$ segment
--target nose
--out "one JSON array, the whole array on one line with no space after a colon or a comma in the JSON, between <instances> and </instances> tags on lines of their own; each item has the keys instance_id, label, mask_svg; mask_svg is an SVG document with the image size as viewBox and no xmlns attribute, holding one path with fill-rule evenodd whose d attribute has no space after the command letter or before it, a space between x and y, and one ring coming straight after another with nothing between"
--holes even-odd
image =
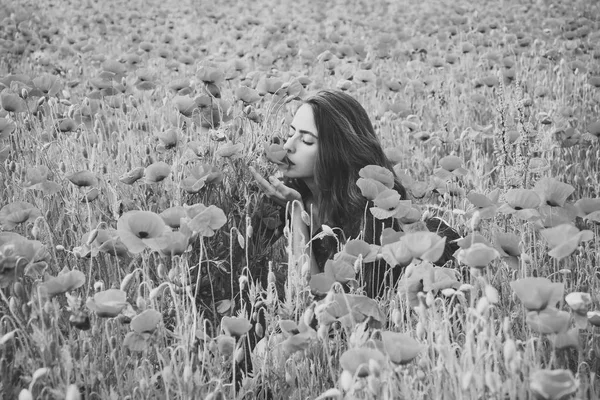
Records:
<instances>
[{"instance_id":1,"label":"nose","mask_svg":"<svg viewBox=\"0 0 600 400\"><path fill-rule=\"evenodd\" d=\"M283 149L289 151L287 152L291 153L294 151L295 147L295 140L297 135L295 133L293 136L289 137L288 138L284 144L283 147Z\"/></svg>"}]
</instances>

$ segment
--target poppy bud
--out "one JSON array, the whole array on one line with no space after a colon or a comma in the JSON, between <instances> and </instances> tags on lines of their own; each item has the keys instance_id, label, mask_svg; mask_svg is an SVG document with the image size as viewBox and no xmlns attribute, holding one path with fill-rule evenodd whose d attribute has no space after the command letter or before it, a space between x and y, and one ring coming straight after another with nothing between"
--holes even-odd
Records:
<instances>
[{"instance_id":1,"label":"poppy bud","mask_svg":"<svg viewBox=\"0 0 600 400\"><path fill-rule=\"evenodd\" d=\"M191 368L189 364L187 365L185 365L183 372L183 379L186 383L190 381L192 377L193 373Z\"/></svg>"},{"instance_id":2,"label":"poppy bud","mask_svg":"<svg viewBox=\"0 0 600 400\"><path fill-rule=\"evenodd\" d=\"M140 296L138 296L136 300L136 305L140 311L141 311L145 310L147 306L146 302L144 298Z\"/></svg>"},{"instance_id":3,"label":"poppy bud","mask_svg":"<svg viewBox=\"0 0 600 400\"><path fill-rule=\"evenodd\" d=\"M33 400L33 397L31 392L27 389L22 389L18 396L18 400Z\"/></svg>"},{"instance_id":4,"label":"poppy bud","mask_svg":"<svg viewBox=\"0 0 600 400\"><path fill-rule=\"evenodd\" d=\"M39 239L40 231L40 230L36 224L34 224L33 228L31 230L31 234L35 241Z\"/></svg>"},{"instance_id":5,"label":"poppy bud","mask_svg":"<svg viewBox=\"0 0 600 400\"><path fill-rule=\"evenodd\" d=\"M398 308L394 308L391 315L391 319L395 326L399 328L402 323L402 315L399 309Z\"/></svg>"},{"instance_id":6,"label":"poppy bud","mask_svg":"<svg viewBox=\"0 0 600 400\"><path fill-rule=\"evenodd\" d=\"M347 392L351 390L353 384L353 380L354 380L352 375L349 371L345 370L344 369L340 376L339 380L340 386L343 390Z\"/></svg>"},{"instance_id":7,"label":"poppy bud","mask_svg":"<svg viewBox=\"0 0 600 400\"><path fill-rule=\"evenodd\" d=\"M98 281L94 283L94 289L96 292L103 291L104 289L104 282L100 281Z\"/></svg>"},{"instance_id":8,"label":"poppy bud","mask_svg":"<svg viewBox=\"0 0 600 400\"><path fill-rule=\"evenodd\" d=\"M515 342L513 339L509 338L505 341L503 348L504 361L506 366L509 366L510 364L514 359L517 351Z\"/></svg>"},{"instance_id":9,"label":"poppy bud","mask_svg":"<svg viewBox=\"0 0 600 400\"><path fill-rule=\"evenodd\" d=\"M22 89L21 90L21 96L23 99L27 99L28 97L28 93L26 89L24 88Z\"/></svg>"},{"instance_id":10,"label":"poppy bud","mask_svg":"<svg viewBox=\"0 0 600 400\"><path fill-rule=\"evenodd\" d=\"M37 102L37 106L40 107L46 102L46 98L44 97L40 97Z\"/></svg>"},{"instance_id":11,"label":"poppy bud","mask_svg":"<svg viewBox=\"0 0 600 400\"><path fill-rule=\"evenodd\" d=\"M24 301L25 300L27 300L27 295L24 287L21 282L15 282L13 285L13 290L15 295L20 299Z\"/></svg>"},{"instance_id":12,"label":"poppy bud","mask_svg":"<svg viewBox=\"0 0 600 400\"><path fill-rule=\"evenodd\" d=\"M476 306L476 310L478 314L483 315L488 309L490 304L486 296L480 298Z\"/></svg>"},{"instance_id":13,"label":"poppy bud","mask_svg":"<svg viewBox=\"0 0 600 400\"><path fill-rule=\"evenodd\" d=\"M262 338L264 335L264 329L260 323L258 321L255 326L255 333L257 337Z\"/></svg>"},{"instance_id":14,"label":"poppy bud","mask_svg":"<svg viewBox=\"0 0 600 400\"><path fill-rule=\"evenodd\" d=\"M240 287L240 291L243 291L245 287L248 283L248 277L243 275L239 277L238 282Z\"/></svg>"},{"instance_id":15,"label":"poppy bud","mask_svg":"<svg viewBox=\"0 0 600 400\"><path fill-rule=\"evenodd\" d=\"M141 392L145 392L148 390L149 386L147 380L143 378L141 378L139 382L139 387Z\"/></svg>"},{"instance_id":16,"label":"poppy bud","mask_svg":"<svg viewBox=\"0 0 600 400\"><path fill-rule=\"evenodd\" d=\"M167 277L168 272L164 264L162 263L160 263L157 268L157 273L159 277L159 278L164 279L168 278Z\"/></svg>"},{"instance_id":17,"label":"poppy bud","mask_svg":"<svg viewBox=\"0 0 600 400\"><path fill-rule=\"evenodd\" d=\"M18 304L15 298L13 297L12 296L9 300L9 308L11 312L12 313L16 315L17 315L18 311L19 311Z\"/></svg>"}]
</instances>

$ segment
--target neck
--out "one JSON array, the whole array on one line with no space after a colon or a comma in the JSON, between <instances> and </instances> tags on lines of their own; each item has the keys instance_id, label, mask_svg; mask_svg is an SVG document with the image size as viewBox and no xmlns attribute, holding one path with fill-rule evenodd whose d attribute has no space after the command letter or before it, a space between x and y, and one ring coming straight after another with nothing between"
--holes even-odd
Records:
<instances>
[{"instance_id":1,"label":"neck","mask_svg":"<svg viewBox=\"0 0 600 400\"><path fill-rule=\"evenodd\" d=\"M306 184L310 191L313 199L317 199L318 198L320 194L320 190L318 188L316 183L313 178L309 178L311 179L304 179L305 184Z\"/></svg>"}]
</instances>

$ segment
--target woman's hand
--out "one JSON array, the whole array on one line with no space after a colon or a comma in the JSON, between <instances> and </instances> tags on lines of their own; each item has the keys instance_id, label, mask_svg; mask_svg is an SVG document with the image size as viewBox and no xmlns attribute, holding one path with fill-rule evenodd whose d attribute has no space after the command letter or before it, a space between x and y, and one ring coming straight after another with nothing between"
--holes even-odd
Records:
<instances>
[{"instance_id":1,"label":"woman's hand","mask_svg":"<svg viewBox=\"0 0 600 400\"><path fill-rule=\"evenodd\" d=\"M278 204L285 207L288 202L296 200L302 202L302 198L299 192L285 185L278 179L273 176L269 177L269 181L263 178L253 167L249 167L251 173L256 180L263 191L269 198Z\"/></svg>"}]
</instances>

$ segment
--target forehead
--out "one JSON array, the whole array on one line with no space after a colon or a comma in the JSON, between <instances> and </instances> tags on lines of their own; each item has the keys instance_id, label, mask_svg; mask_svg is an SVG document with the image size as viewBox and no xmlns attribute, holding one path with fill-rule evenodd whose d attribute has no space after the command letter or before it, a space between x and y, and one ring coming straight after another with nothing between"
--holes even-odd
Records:
<instances>
[{"instance_id":1,"label":"forehead","mask_svg":"<svg viewBox=\"0 0 600 400\"><path fill-rule=\"evenodd\" d=\"M297 130L306 130L316 134L317 130L312 109L310 105L304 104L299 107L295 114L291 124Z\"/></svg>"}]
</instances>

